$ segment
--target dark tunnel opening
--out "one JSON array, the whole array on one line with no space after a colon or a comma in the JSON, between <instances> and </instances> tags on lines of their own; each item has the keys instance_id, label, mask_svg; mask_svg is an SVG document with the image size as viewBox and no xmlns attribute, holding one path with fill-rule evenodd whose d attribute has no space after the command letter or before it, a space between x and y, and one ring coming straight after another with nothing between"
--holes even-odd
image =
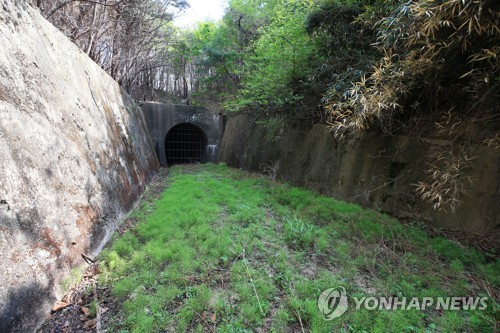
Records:
<instances>
[{"instance_id":1,"label":"dark tunnel opening","mask_svg":"<svg viewBox=\"0 0 500 333\"><path fill-rule=\"evenodd\" d=\"M185 123L174 126L167 134L165 140L165 152L167 161L167 165L182 164L194 163L198 162L203 163L205 162L205 153L207 142L204 132L198 127L194 125Z\"/></svg>"}]
</instances>

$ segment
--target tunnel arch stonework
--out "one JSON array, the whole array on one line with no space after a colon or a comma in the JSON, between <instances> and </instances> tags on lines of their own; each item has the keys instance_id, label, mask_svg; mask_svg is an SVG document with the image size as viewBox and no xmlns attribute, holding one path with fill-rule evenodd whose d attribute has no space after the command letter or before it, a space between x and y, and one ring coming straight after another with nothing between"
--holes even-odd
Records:
<instances>
[{"instance_id":1,"label":"tunnel arch stonework","mask_svg":"<svg viewBox=\"0 0 500 333\"><path fill-rule=\"evenodd\" d=\"M183 126L191 126L200 130L205 137L205 144L203 158L202 162L208 162L217 163L221 143L224 130L224 117L211 111L204 107L168 104L153 102L143 102L141 105L150 134L151 139L161 165L169 165L167 158L167 148L166 141L168 133L173 129Z\"/></svg>"}]
</instances>

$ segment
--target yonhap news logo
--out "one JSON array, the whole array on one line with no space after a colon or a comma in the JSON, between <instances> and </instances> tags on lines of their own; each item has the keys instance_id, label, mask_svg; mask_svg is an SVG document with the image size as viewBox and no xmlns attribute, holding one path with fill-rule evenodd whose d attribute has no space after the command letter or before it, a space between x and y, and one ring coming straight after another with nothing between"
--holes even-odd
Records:
<instances>
[{"instance_id":1,"label":"yonhap news logo","mask_svg":"<svg viewBox=\"0 0 500 333\"><path fill-rule=\"evenodd\" d=\"M345 313L348 307L348 301L346 292L345 288L340 286L335 288L330 288L323 291L319 297L318 302L318 306L321 313L322 313L323 319L328 320L326 321L339 317Z\"/></svg>"},{"instance_id":2,"label":"yonhap news logo","mask_svg":"<svg viewBox=\"0 0 500 333\"><path fill-rule=\"evenodd\" d=\"M392 297L378 297L371 296L367 297L352 297L354 304L354 310L365 309L371 311L377 310L381 311L396 310L421 310L419 311L432 310L452 311L465 310L473 311L477 310L482 311L487 309L487 305L488 297ZM349 304L348 296L344 287L338 285L338 287L326 289L321 294L318 299L318 308L322 315L324 320L329 321L341 316L347 311Z\"/></svg>"}]
</instances>

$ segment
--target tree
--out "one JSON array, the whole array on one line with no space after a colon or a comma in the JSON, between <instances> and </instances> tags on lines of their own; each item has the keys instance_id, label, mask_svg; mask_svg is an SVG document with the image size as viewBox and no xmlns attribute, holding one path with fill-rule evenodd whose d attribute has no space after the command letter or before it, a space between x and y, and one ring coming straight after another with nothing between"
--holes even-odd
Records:
<instances>
[{"instance_id":1,"label":"tree","mask_svg":"<svg viewBox=\"0 0 500 333\"><path fill-rule=\"evenodd\" d=\"M378 38L377 47L382 55L376 67L364 78L344 92L332 91L328 97L327 108L333 128L340 134L347 129L365 129L377 124L384 130L390 133L394 127L394 123L409 119L409 115L400 114L412 110L420 113L432 111L438 115L452 110L456 114L477 114L481 112L488 113L496 109L496 104L491 102L498 99L500 40L498 15L500 6L494 0L468 1L447 0L440 2L421 0L400 4L393 13L377 22Z\"/></svg>"},{"instance_id":2,"label":"tree","mask_svg":"<svg viewBox=\"0 0 500 333\"><path fill-rule=\"evenodd\" d=\"M437 1L417 0L399 4L393 12L377 22L378 41L376 45L382 56L374 68L360 80L344 91L332 88L327 95L326 109L329 113L331 126L335 133L341 137L350 131L377 127L388 135L402 129L420 136L436 136L445 139L450 143L431 148L433 158L428 163L427 177L416 184L417 193L437 209L451 208L454 212L471 181L465 175L468 168L472 167L474 158L469 147L473 144L500 146L498 135L498 102L500 95L500 25L499 18L500 4L493 0L464 1L452 0ZM475 132L470 128L482 128Z\"/></svg>"},{"instance_id":3,"label":"tree","mask_svg":"<svg viewBox=\"0 0 500 333\"><path fill-rule=\"evenodd\" d=\"M148 72L149 80L157 78L151 70L163 66L164 55L162 51L168 42L172 29L169 24L176 12L185 8L188 3L184 0L50 0L43 2L37 1L36 4L47 18L123 86L127 91L131 92L136 84L138 79L144 72Z\"/></svg>"},{"instance_id":4,"label":"tree","mask_svg":"<svg viewBox=\"0 0 500 333\"><path fill-rule=\"evenodd\" d=\"M236 109L264 109L268 112L274 112L285 105L293 103L302 97L294 85L307 77L311 72L315 58L315 46L305 32L305 20L311 8L312 2L302 1L282 1L274 6L273 10L274 14L269 24L259 30L260 36L255 40L253 54L246 60L246 64L248 73L245 77L243 83L242 97L227 105Z\"/></svg>"}]
</instances>

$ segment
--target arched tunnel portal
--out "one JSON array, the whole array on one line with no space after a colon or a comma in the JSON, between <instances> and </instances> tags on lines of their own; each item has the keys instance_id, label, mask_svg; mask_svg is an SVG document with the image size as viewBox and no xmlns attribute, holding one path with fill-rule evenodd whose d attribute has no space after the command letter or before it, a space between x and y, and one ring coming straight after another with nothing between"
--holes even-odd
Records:
<instances>
[{"instance_id":1,"label":"arched tunnel portal","mask_svg":"<svg viewBox=\"0 0 500 333\"><path fill-rule=\"evenodd\" d=\"M218 162L218 154L225 126L225 120L223 116L213 112L203 107L167 104L152 102L143 102L141 105L152 143L155 149L160 164L166 166L176 164L193 163Z\"/></svg>"},{"instance_id":2,"label":"arched tunnel portal","mask_svg":"<svg viewBox=\"0 0 500 333\"><path fill-rule=\"evenodd\" d=\"M205 154L207 143L207 138L202 129L195 125L188 123L181 123L171 128L165 138L165 154L167 162L167 165L181 164L196 163L196 162L203 163L206 161Z\"/></svg>"}]
</instances>

